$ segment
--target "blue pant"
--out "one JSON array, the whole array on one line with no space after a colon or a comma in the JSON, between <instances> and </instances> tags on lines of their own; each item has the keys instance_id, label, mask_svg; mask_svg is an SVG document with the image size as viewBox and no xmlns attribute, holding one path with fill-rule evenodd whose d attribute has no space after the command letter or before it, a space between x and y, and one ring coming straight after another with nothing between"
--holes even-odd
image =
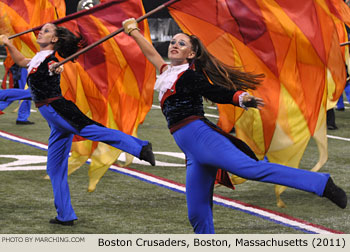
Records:
<instances>
[{"instance_id":1,"label":"blue pant","mask_svg":"<svg viewBox=\"0 0 350 252\"><path fill-rule=\"evenodd\" d=\"M18 100L31 100L31 94L29 89L23 90L25 89L20 89L14 88L12 89L4 89L0 90L0 101L8 102L12 102ZM0 109L2 108L4 107L0 107Z\"/></svg>"},{"instance_id":2,"label":"blue pant","mask_svg":"<svg viewBox=\"0 0 350 252\"><path fill-rule=\"evenodd\" d=\"M25 90L21 89L14 88L12 89L8 89L0 90L0 110L4 110L6 108L14 101L19 100L23 100L19 108L18 112L17 121L27 121L28 117L30 116L31 102L31 96L29 88Z\"/></svg>"},{"instance_id":3,"label":"blue pant","mask_svg":"<svg viewBox=\"0 0 350 252\"><path fill-rule=\"evenodd\" d=\"M330 175L289 167L264 161L255 161L242 152L225 137L211 128L201 120L197 120L185 126L173 134L174 139L186 156L187 162L186 187L186 194L189 220L194 229L195 233L215 233L212 214L213 196L213 189L215 181L217 169L219 168L241 177L252 180L282 185L314 193L322 197L324 189Z\"/></svg>"},{"instance_id":4,"label":"blue pant","mask_svg":"<svg viewBox=\"0 0 350 252\"><path fill-rule=\"evenodd\" d=\"M118 130L111 129L93 124L85 127L79 131L73 127L65 120L49 105L48 106L44 105L39 108L39 110L42 115L47 121L51 130L49 139L47 163L47 172L51 180L54 197L54 202L57 213L57 219L61 221L68 221L78 219L71 204L71 200L67 178L68 168L68 159L72 141L74 134L78 135L93 141L100 141L138 157L139 157L142 147L148 144L147 142L126 134Z\"/></svg>"},{"instance_id":5,"label":"blue pant","mask_svg":"<svg viewBox=\"0 0 350 252\"><path fill-rule=\"evenodd\" d=\"M20 105L18 112L17 121L27 121L29 116L30 116L31 102L31 97L30 90L28 89L24 90L26 82L27 74L27 69L25 68L21 68L21 78L18 80L19 88L9 89L0 90L0 110L4 110L7 107L14 101L19 100L23 100Z\"/></svg>"},{"instance_id":6,"label":"blue pant","mask_svg":"<svg viewBox=\"0 0 350 252\"><path fill-rule=\"evenodd\" d=\"M339 98L338 102L337 103L337 109L343 109L345 108L344 103L343 93ZM347 100L350 102L350 85L349 80L346 84L345 89L344 89Z\"/></svg>"},{"instance_id":7,"label":"blue pant","mask_svg":"<svg viewBox=\"0 0 350 252\"><path fill-rule=\"evenodd\" d=\"M31 100L27 99L26 99L21 102L18 112L17 121L27 121L29 116L30 116L31 102ZM21 68L21 77L18 81L19 87L20 89L24 90L26 84L27 74L27 69L25 68Z\"/></svg>"}]
</instances>

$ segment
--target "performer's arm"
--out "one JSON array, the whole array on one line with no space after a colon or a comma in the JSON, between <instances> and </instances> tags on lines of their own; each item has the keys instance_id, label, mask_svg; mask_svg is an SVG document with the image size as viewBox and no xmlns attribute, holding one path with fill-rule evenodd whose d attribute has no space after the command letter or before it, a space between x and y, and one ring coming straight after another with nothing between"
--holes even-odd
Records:
<instances>
[{"instance_id":1,"label":"performer's arm","mask_svg":"<svg viewBox=\"0 0 350 252\"><path fill-rule=\"evenodd\" d=\"M191 90L190 92L198 93L213 102L221 104L232 104L236 106L239 106L245 109L249 107L258 108L264 106L264 101L260 98L253 96L246 92L239 90L237 91L233 90L229 90L221 86L211 84L206 77L202 74L195 71L186 71L182 77L182 78L186 78L187 82L191 85L185 85L185 89Z\"/></svg>"},{"instance_id":2,"label":"performer's arm","mask_svg":"<svg viewBox=\"0 0 350 252\"><path fill-rule=\"evenodd\" d=\"M142 35L137 26L137 21L133 18L132 18L125 20L123 23L124 31L134 39L147 59L154 65L156 69L160 72L161 67L165 64L166 64L164 60L151 43Z\"/></svg>"},{"instance_id":3,"label":"performer's arm","mask_svg":"<svg viewBox=\"0 0 350 252\"><path fill-rule=\"evenodd\" d=\"M29 63L31 59L24 57L24 55L19 51L17 49L10 41L7 36L4 35L0 35L0 44L5 45L8 49L9 52L13 60L18 66L22 67L27 68L27 64Z\"/></svg>"}]
</instances>

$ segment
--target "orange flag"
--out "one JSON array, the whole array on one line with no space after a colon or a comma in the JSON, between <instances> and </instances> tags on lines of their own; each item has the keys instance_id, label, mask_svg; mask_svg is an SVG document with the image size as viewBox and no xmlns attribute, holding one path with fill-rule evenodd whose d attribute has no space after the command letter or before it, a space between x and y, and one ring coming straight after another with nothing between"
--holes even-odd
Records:
<instances>
[{"instance_id":1,"label":"orange flag","mask_svg":"<svg viewBox=\"0 0 350 252\"><path fill-rule=\"evenodd\" d=\"M82 112L94 120L110 128L117 129L136 137L138 125L142 123L152 104L153 94L153 87L155 80L155 69L144 57L134 40L124 33L121 33L85 53L78 58L76 63L67 63L62 76L61 87L65 97L75 102ZM122 27L122 21L129 17L137 18L145 13L140 0L112 0L105 1L90 10L90 14L59 24L81 34L89 45L94 42ZM91 162L89 170L90 181L88 191L94 191L98 182L111 165L120 157L121 151L105 144L85 140L74 142L72 148L72 155L69 160L69 175L76 170L90 158ZM151 41L147 21L139 22L139 27L147 39ZM132 163L133 157L127 153L125 165ZM102 9L103 4L109 4L108 8ZM98 6L101 10L93 12Z\"/></svg>"},{"instance_id":2,"label":"orange flag","mask_svg":"<svg viewBox=\"0 0 350 252\"><path fill-rule=\"evenodd\" d=\"M38 26L65 16L66 7L64 0L25 0L21 1L5 0L1 0L0 5L0 34L12 35L29 29L29 28ZM24 54L24 56L29 58L33 57L39 48L35 42L36 38L34 33L28 33L12 40L13 44ZM7 73L9 69L14 63L10 57L7 57L4 63L5 70ZM6 88L4 81L2 87L2 89Z\"/></svg>"},{"instance_id":3,"label":"orange flag","mask_svg":"<svg viewBox=\"0 0 350 252\"><path fill-rule=\"evenodd\" d=\"M108 40L80 56L75 63L66 63L61 80L61 87L63 95L77 104L81 111L94 120L108 127L120 130L128 134L136 136L138 125L142 123L152 104L153 94L153 87L155 80L155 69L144 57L134 40L123 33ZM68 16L57 21L52 15L52 19L42 19L35 24L31 19L15 30L18 14L14 14L18 9L32 2L33 6L27 8L30 18L47 16L42 9L40 15L34 15L34 6L45 6L50 3L63 1L24 1L25 3L18 1L2 1L0 7L4 7L2 15L8 18L5 25L12 29L8 34L12 35L52 21L82 35L88 44L92 43L122 27L122 21L130 17L137 18L145 13L140 0L106 0L88 10L81 11L78 17L73 20ZM72 154L69 160L69 175L91 158L91 163L89 169L89 191L94 191L97 184L107 170L119 157L121 151L102 143L75 138L75 140L83 140L73 142L72 149ZM18 37L19 44L16 44L17 48L28 57L32 57L38 50L33 33ZM146 20L138 24L140 29L148 40L151 41L148 25ZM126 165L132 162L132 156L126 155Z\"/></svg>"},{"instance_id":4,"label":"orange flag","mask_svg":"<svg viewBox=\"0 0 350 252\"><path fill-rule=\"evenodd\" d=\"M10 35L16 34L51 21L64 17L66 9L65 2L64 0L24 0L20 1L6 0L0 0L0 33ZM13 43L25 56L30 58L33 57L40 47L35 43L36 39L34 33L29 33L13 39Z\"/></svg>"},{"instance_id":5,"label":"orange flag","mask_svg":"<svg viewBox=\"0 0 350 252\"><path fill-rule=\"evenodd\" d=\"M235 125L237 136L248 144L261 160L266 155L270 161L294 167L298 167L306 147L312 136L316 141L320 152L319 161L312 170L317 171L327 161L326 111L338 99L344 88L346 76L345 63L349 51L338 46L347 39L343 22L349 23L349 8L340 0L297 0L293 1L275 0L210 0L204 1L194 0L190 2L181 1L169 7L169 11L182 30L188 33L197 35L204 43L211 53L227 64L240 67L245 71L265 74L264 82L256 91L252 91L253 95L263 98L266 104L262 110L251 109L247 111L228 105L218 105L220 116L218 125L228 132ZM279 196L285 188L276 185L277 204L281 207L285 206ZM234 183L236 177L232 176Z\"/></svg>"}]
</instances>

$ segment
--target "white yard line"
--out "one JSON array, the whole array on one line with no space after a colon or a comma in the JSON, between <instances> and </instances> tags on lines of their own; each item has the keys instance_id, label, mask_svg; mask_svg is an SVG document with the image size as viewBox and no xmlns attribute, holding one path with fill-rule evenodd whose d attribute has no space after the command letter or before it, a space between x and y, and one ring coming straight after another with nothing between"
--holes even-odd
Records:
<instances>
[{"instance_id":1,"label":"white yard line","mask_svg":"<svg viewBox=\"0 0 350 252\"><path fill-rule=\"evenodd\" d=\"M265 209L238 201L239 200L234 200L218 195L214 194L213 199L214 203L220 205L247 213L248 214L279 224L308 233L321 234L332 234L341 233L341 232L301 220L278 212ZM167 179L150 174L144 173L144 172L129 168L124 168L113 165L111 165L110 170L133 177L142 181L160 186L177 192L184 193L186 192L185 185L174 182ZM29 145L40 149L47 150L47 145L17 136L0 130L0 137L17 142ZM183 158L183 155L178 157ZM173 152L172 155L176 155ZM41 169L38 166L37 169Z\"/></svg>"}]
</instances>

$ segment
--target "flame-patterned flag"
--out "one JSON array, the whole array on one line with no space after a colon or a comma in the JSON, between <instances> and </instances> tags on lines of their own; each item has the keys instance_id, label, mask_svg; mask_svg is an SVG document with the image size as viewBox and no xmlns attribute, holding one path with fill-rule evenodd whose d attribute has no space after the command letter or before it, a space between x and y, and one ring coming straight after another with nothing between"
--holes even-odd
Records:
<instances>
[{"instance_id":1,"label":"flame-patterned flag","mask_svg":"<svg viewBox=\"0 0 350 252\"><path fill-rule=\"evenodd\" d=\"M75 63L71 62L66 63L61 80L61 87L63 95L77 104L81 111L94 120L108 127L120 130L128 134L136 136L138 125L142 123L152 104L153 94L153 87L155 80L155 69L144 57L134 40L122 32L78 57ZM14 30L8 34L18 33L51 21L67 28L74 32L79 33L85 38L87 45L95 42L122 27L122 21L130 17L137 18L145 13L140 0L106 0L91 9L72 14L59 20L55 18L42 20L34 24L29 22L25 23L15 31L12 27L16 26L17 14L13 16L14 11L8 12L9 9L16 10L24 7L21 1L6 1L5 13L9 19L6 25ZM73 142L72 149L72 154L69 160L69 175L91 158L91 163L89 169L89 191L94 191L98 182L112 163L116 161L121 153L121 151L102 143L75 138L75 140L82 140ZM26 56L31 57L39 50L35 43L35 36L30 33L30 41L24 39L26 35L18 37L22 46L15 45L23 52L30 51ZM25 1L30 18L34 18L33 6L48 1ZM146 20L138 24L140 29L148 40L151 41L148 25ZM132 162L132 156L126 154L126 165ZM43 9L38 17L45 15ZM29 7L29 2L34 5Z\"/></svg>"},{"instance_id":2,"label":"flame-patterned flag","mask_svg":"<svg viewBox=\"0 0 350 252\"><path fill-rule=\"evenodd\" d=\"M261 160L267 155L269 161L294 167L298 167L306 147L311 137L316 140L320 154L319 161L312 170L318 171L327 159L326 116L326 111L336 102L343 90L346 78L345 61L348 57L348 48L341 48L340 43L348 40L344 27L344 22L349 23L350 14L349 9L341 0L297 0L293 1L275 0L211 0L203 1L197 0L187 1L181 0L168 8L171 14L184 32L197 35L203 42L211 53L227 64L240 67L243 71L266 74L261 87L251 93L256 96L263 98L266 105L262 110L251 109L247 111L228 105L218 105L220 116L218 125L226 131L230 131L234 125L238 137L245 141ZM280 195L286 187L276 186L277 206L285 207ZM242 183L242 179L232 176L233 183L237 179Z\"/></svg>"},{"instance_id":3,"label":"flame-patterned flag","mask_svg":"<svg viewBox=\"0 0 350 252\"><path fill-rule=\"evenodd\" d=\"M52 21L65 16L66 7L64 0L25 0L21 1L5 0L0 0L0 34L12 35L30 29L28 28L36 27L44 23ZM14 38L12 42L23 54L24 56L29 58L33 57L40 47L35 43L36 39L34 33L28 33L18 37ZM5 71L8 72L10 67L14 64L13 60L9 57L7 57L4 63ZM6 89L6 82L3 82L2 88ZM12 83L10 82L10 88Z\"/></svg>"},{"instance_id":4,"label":"flame-patterned flag","mask_svg":"<svg viewBox=\"0 0 350 252\"><path fill-rule=\"evenodd\" d=\"M10 35L16 34L51 21L64 17L66 9L65 2L64 0L24 0L20 1L8 0L0 0L0 33ZM13 43L25 56L29 58L33 57L40 47L35 43L36 39L34 33L29 33L13 39Z\"/></svg>"},{"instance_id":5,"label":"flame-patterned flag","mask_svg":"<svg viewBox=\"0 0 350 252\"><path fill-rule=\"evenodd\" d=\"M75 63L67 63L62 78L61 85L62 91L65 97L75 102L81 111L96 121L110 128L117 129L136 137L138 125L142 123L151 107L153 98L153 87L156 75L154 67L146 60L141 51L133 39L124 33L120 33L80 56ZM85 38L87 43L90 44L106 36L122 27L122 21L130 17L138 18L144 14L142 2L138 0L113 0L105 1L88 11L92 13L60 24L73 31L78 32ZM88 141L75 141L72 147L72 155L69 160L69 174L70 174L91 158L89 173L90 181L88 191L94 191L100 179L108 169L119 157L121 151L105 144ZM151 41L148 25L146 20L138 24L140 29L148 40ZM126 161L123 165L131 164L133 158L130 154L126 154ZM108 8L102 9L103 4L109 4ZM95 12L94 8L102 8Z\"/></svg>"}]
</instances>

